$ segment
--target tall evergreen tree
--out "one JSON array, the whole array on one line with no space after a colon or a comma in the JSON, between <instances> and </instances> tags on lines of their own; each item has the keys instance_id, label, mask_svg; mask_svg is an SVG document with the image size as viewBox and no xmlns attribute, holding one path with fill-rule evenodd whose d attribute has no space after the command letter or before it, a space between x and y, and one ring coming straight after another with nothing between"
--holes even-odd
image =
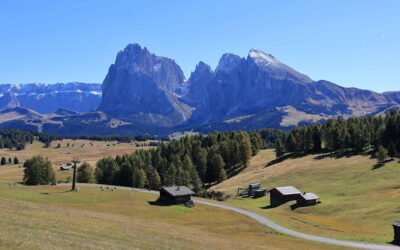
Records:
<instances>
[{"instance_id":1,"label":"tall evergreen tree","mask_svg":"<svg viewBox=\"0 0 400 250\"><path fill-rule=\"evenodd\" d=\"M397 150L394 143L392 142L394 141L390 141L388 147L388 156L392 157L390 158L392 159L396 157L397 155Z\"/></svg>"},{"instance_id":2,"label":"tall evergreen tree","mask_svg":"<svg viewBox=\"0 0 400 250\"><path fill-rule=\"evenodd\" d=\"M277 159L278 158L282 157L285 153L285 149L282 142L281 143L281 139L278 139L277 142L276 151L275 149L276 155Z\"/></svg>"},{"instance_id":3,"label":"tall evergreen tree","mask_svg":"<svg viewBox=\"0 0 400 250\"><path fill-rule=\"evenodd\" d=\"M242 132L242 137L239 143L240 156L241 164L245 166L247 166L252 154L252 147L249 136L247 134L243 133Z\"/></svg>"},{"instance_id":4,"label":"tall evergreen tree","mask_svg":"<svg viewBox=\"0 0 400 250\"><path fill-rule=\"evenodd\" d=\"M386 159L386 151L382 145L381 144L378 148L377 158L378 158L379 163L384 163Z\"/></svg>"},{"instance_id":5,"label":"tall evergreen tree","mask_svg":"<svg viewBox=\"0 0 400 250\"><path fill-rule=\"evenodd\" d=\"M154 190L159 190L161 187L161 180L160 176L157 171L158 170L154 170L154 171L151 176L151 189Z\"/></svg>"},{"instance_id":6,"label":"tall evergreen tree","mask_svg":"<svg viewBox=\"0 0 400 250\"><path fill-rule=\"evenodd\" d=\"M285 144L285 148L290 152L297 152L297 143L292 133L288 133L290 134L288 135L287 140Z\"/></svg>"}]
</instances>

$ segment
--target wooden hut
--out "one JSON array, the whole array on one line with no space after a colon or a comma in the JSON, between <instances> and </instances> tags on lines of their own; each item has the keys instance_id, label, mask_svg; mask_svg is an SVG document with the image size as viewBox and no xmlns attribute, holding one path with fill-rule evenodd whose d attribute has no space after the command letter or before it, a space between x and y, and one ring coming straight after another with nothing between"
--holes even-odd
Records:
<instances>
[{"instance_id":1,"label":"wooden hut","mask_svg":"<svg viewBox=\"0 0 400 250\"><path fill-rule=\"evenodd\" d=\"M192 190L185 186L172 186L170 187L165 187L160 190L160 201L167 203L177 204L181 203L185 203L191 200L191 196L195 194Z\"/></svg>"},{"instance_id":2,"label":"wooden hut","mask_svg":"<svg viewBox=\"0 0 400 250\"><path fill-rule=\"evenodd\" d=\"M297 196L297 204L300 205L313 205L317 204L317 203L320 198L314 193L310 193L312 192L308 193L303 193Z\"/></svg>"},{"instance_id":3,"label":"wooden hut","mask_svg":"<svg viewBox=\"0 0 400 250\"><path fill-rule=\"evenodd\" d=\"M292 186L287 186L283 187L276 187L272 189L269 191L270 195L270 204L272 205L276 205L284 203L291 200L296 200L298 195L302 194L301 193L298 189Z\"/></svg>"},{"instance_id":4,"label":"wooden hut","mask_svg":"<svg viewBox=\"0 0 400 250\"><path fill-rule=\"evenodd\" d=\"M393 242L396 243L400 243L400 220L398 220L392 223L392 224L394 231L394 238Z\"/></svg>"}]
</instances>

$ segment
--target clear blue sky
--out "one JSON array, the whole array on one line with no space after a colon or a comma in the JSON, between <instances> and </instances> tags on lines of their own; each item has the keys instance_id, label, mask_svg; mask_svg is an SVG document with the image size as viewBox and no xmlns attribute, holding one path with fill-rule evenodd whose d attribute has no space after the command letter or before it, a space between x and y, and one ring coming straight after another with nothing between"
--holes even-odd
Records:
<instances>
[{"instance_id":1,"label":"clear blue sky","mask_svg":"<svg viewBox=\"0 0 400 250\"><path fill-rule=\"evenodd\" d=\"M60 1L2 0L0 4L0 83L16 83L39 82L50 83L74 81L89 82L102 82L107 72L109 65L113 63L117 52L125 47L128 43L137 42L156 54L173 58L182 68L187 78L200 59L215 68L221 55L226 52L232 52L243 57L247 56L249 49L253 47L272 54L286 64L316 80L325 79L344 86L350 86L378 91L400 90L400 1L371 1L365 0L337 1L232 1L174 1L92 0Z\"/></svg>"}]
</instances>

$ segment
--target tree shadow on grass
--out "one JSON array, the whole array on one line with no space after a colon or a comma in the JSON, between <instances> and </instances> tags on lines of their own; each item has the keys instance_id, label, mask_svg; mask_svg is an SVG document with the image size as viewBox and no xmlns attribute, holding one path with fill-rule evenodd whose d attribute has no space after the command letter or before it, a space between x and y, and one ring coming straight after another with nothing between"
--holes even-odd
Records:
<instances>
[{"instance_id":1,"label":"tree shadow on grass","mask_svg":"<svg viewBox=\"0 0 400 250\"><path fill-rule=\"evenodd\" d=\"M232 178L234 176L238 174L247 167L244 165L240 165L235 167L234 167L230 169L229 170L227 174L228 176L228 178Z\"/></svg>"},{"instance_id":2,"label":"tree shadow on grass","mask_svg":"<svg viewBox=\"0 0 400 250\"><path fill-rule=\"evenodd\" d=\"M393 159L388 159L390 160L386 160L383 162L376 163L372 168L372 170L374 170L378 169L382 167L387 163L393 161Z\"/></svg>"},{"instance_id":3,"label":"tree shadow on grass","mask_svg":"<svg viewBox=\"0 0 400 250\"><path fill-rule=\"evenodd\" d=\"M295 153L287 154L276 159L272 160L265 165L265 167L268 167L284 161L284 160L291 159L299 158L305 156L310 153L304 152L300 153Z\"/></svg>"}]
</instances>

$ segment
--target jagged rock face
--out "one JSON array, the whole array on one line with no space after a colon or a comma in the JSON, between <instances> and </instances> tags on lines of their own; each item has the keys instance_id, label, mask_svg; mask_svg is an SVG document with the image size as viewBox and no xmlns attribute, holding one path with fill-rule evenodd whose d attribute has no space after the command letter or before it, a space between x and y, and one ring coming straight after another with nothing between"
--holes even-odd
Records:
<instances>
[{"instance_id":1,"label":"jagged rock face","mask_svg":"<svg viewBox=\"0 0 400 250\"><path fill-rule=\"evenodd\" d=\"M111 66L102 86L103 96L100 104L98 110L110 113L117 117L125 117L141 115L148 115L151 120L158 120L154 115L161 115L163 118L175 120L172 123L180 122L185 119L185 113L175 94L176 90L181 86L185 79L182 70L173 60L163 57L159 57L149 52L146 48L142 48L137 44L130 44L122 51L118 53L115 63Z\"/></svg>"},{"instance_id":2,"label":"jagged rock face","mask_svg":"<svg viewBox=\"0 0 400 250\"><path fill-rule=\"evenodd\" d=\"M181 100L193 106L194 110L190 119L187 123L198 124L204 124L240 116L253 115L268 109L291 106L308 114L320 114L328 116L340 116L363 115L376 112L381 109L399 104L400 95L396 92L379 94L371 91L349 88L344 88L326 81L315 81L284 64L274 57L255 49L251 49L246 59L232 54L224 54L214 72L210 70L199 70L205 67L199 65L189 79L187 88L189 89Z\"/></svg>"},{"instance_id":3,"label":"jagged rock face","mask_svg":"<svg viewBox=\"0 0 400 250\"><path fill-rule=\"evenodd\" d=\"M200 71L196 70L189 79L188 83L191 90L193 85L204 87L195 91L189 91L183 100L189 103L191 102L186 100L199 100L199 93L207 93L200 95L208 97L206 101L191 103L197 106L191 117L191 121L196 122L201 120L206 123L212 121L238 115L242 115L248 113L254 113L273 106L284 106L289 103L300 102L304 100L304 93L300 90L313 81L309 78L299 73L280 62L272 56L257 50L252 49L246 59L232 54L223 54L215 71L211 76L210 71ZM198 79L207 79L204 81ZM289 95L293 92L293 96ZM203 75L198 75L203 72Z\"/></svg>"},{"instance_id":4,"label":"jagged rock face","mask_svg":"<svg viewBox=\"0 0 400 250\"><path fill-rule=\"evenodd\" d=\"M0 85L0 108L9 107L23 107L31 109L43 114L50 113L60 108L81 112L88 112L96 109L100 102L101 98L101 84L73 83L69 83L45 84L33 83L31 84L6 84Z\"/></svg>"}]
</instances>

